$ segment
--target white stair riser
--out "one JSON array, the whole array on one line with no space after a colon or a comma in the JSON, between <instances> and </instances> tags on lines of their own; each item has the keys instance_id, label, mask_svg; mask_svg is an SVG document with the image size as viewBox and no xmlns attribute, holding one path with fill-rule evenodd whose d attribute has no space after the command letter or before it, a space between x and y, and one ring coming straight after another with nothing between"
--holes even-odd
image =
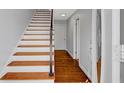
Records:
<instances>
[{"instance_id":1,"label":"white stair riser","mask_svg":"<svg viewBox=\"0 0 124 93\"><path fill-rule=\"evenodd\" d=\"M50 11L48 10L44 10L40 11L36 11L33 13L50 13Z\"/></svg>"},{"instance_id":2,"label":"white stair riser","mask_svg":"<svg viewBox=\"0 0 124 93\"><path fill-rule=\"evenodd\" d=\"M41 21L40 22L36 21L32 22L34 21L30 22L30 24L34 24L38 25L43 24L52 24L49 22L47 22Z\"/></svg>"},{"instance_id":3,"label":"white stair riser","mask_svg":"<svg viewBox=\"0 0 124 93\"><path fill-rule=\"evenodd\" d=\"M32 20L50 20L52 18L32 18Z\"/></svg>"},{"instance_id":4,"label":"white stair riser","mask_svg":"<svg viewBox=\"0 0 124 93\"><path fill-rule=\"evenodd\" d=\"M38 10L34 11L35 12L50 12L50 9L36 9Z\"/></svg>"},{"instance_id":5,"label":"white stair riser","mask_svg":"<svg viewBox=\"0 0 124 93\"><path fill-rule=\"evenodd\" d=\"M46 11L44 12L36 12L33 14L50 14L50 11Z\"/></svg>"},{"instance_id":6,"label":"white stair riser","mask_svg":"<svg viewBox=\"0 0 124 93\"><path fill-rule=\"evenodd\" d=\"M9 59L10 63L12 61L18 61L16 60L21 61L31 61L29 60L34 61L39 61L40 60L45 61L49 61L50 60L50 56L49 55L45 55L43 56L12 56L10 60ZM54 54L52 58L53 60L54 62Z\"/></svg>"},{"instance_id":7,"label":"white stair riser","mask_svg":"<svg viewBox=\"0 0 124 93\"><path fill-rule=\"evenodd\" d=\"M50 34L50 31L25 31L24 35L25 34ZM53 33L54 35L54 30Z\"/></svg>"},{"instance_id":8,"label":"white stair riser","mask_svg":"<svg viewBox=\"0 0 124 93\"><path fill-rule=\"evenodd\" d=\"M50 26L50 24L31 24L28 26Z\"/></svg>"},{"instance_id":9,"label":"white stair riser","mask_svg":"<svg viewBox=\"0 0 124 93\"><path fill-rule=\"evenodd\" d=\"M50 24L50 21L31 21L32 22L45 22L45 23L48 22L46 23ZM43 24L43 23L42 23L42 24Z\"/></svg>"},{"instance_id":10,"label":"white stair riser","mask_svg":"<svg viewBox=\"0 0 124 93\"><path fill-rule=\"evenodd\" d=\"M50 27L27 27L27 29L46 29L50 30Z\"/></svg>"},{"instance_id":11,"label":"white stair riser","mask_svg":"<svg viewBox=\"0 0 124 93\"><path fill-rule=\"evenodd\" d=\"M34 13L34 15L32 16L39 15L43 15L50 16L50 13L48 12L42 12L40 13Z\"/></svg>"},{"instance_id":12,"label":"white stair riser","mask_svg":"<svg viewBox=\"0 0 124 93\"><path fill-rule=\"evenodd\" d=\"M6 68L8 73L9 72L49 72L50 71L50 67L48 66L8 66ZM54 65L53 67L53 73L54 71Z\"/></svg>"},{"instance_id":13,"label":"white stair riser","mask_svg":"<svg viewBox=\"0 0 124 93\"><path fill-rule=\"evenodd\" d=\"M50 11L46 11L44 12L36 12L33 14L50 14Z\"/></svg>"},{"instance_id":14,"label":"white stair riser","mask_svg":"<svg viewBox=\"0 0 124 93\"><path fill-rule=\"evenodd\" d=\"M41 16L43 17L36 16L38 17L34 16L36 17L33 16L32 18L51 18L51 16Z\"/></svg>"},{"instance_id":15,"label":"white stair riser","mask_svg":"<svg viewBox=\"0 0 124 93\"><path fill-rule=\"evenodd\" d=\"M50 48L48 47L43 47L41 48L17 48L13 51L18 52L50 52ZM54 48L52 48L53 53L54 52Z\"/></svg>"},{"instance_id":16,"label":"white stair riser","mask_svg":"<svg viewBox=\"0 0 124 93\"><path fill-rule=\"evenodd\" d=\"M50 36L46 35L48 36L35 36L31 35L33 36L30 36L26 35L28 36L25 35L21 37L23 38L21 39L50 39ZM53 38L54 40L54 36L53 34Z\"/></svg>"},{"instance_id":17,"label":"white stair riser","mask_svg":"<svg viewBox=\"0 0 124 93\"><path fill-rule=\"evenodd\" d=\"M49 13L46 13L42 14L35 14L32 16L50 16L50 14Z\"/></svg>"},{"instance_id":18,"label":"white stair riser","mask_svg":"<svg viewBox=\"0 0 124 93\"><path fill-rule=\"evenodd\" d=\"M50 9L36 9L38 10L34 11L34 13L37 12L50 12Z\"/></svg>"},{"instance_id":19,"label":"white stair riser","mask_svg":"<svg viewBox=\"0 0 124 93\"><path fill-rule=\"evenodd\" d=\"M18 44L21 45L42 45L40 44L45 45L49 45L50 43L50 41L22 41ZM54 46L54 41L52 43Z\"/></svg>"},{"instance_id":20,"label":"white stair riser","mask_svg":"<svg viewBox=\"0 0 124 93\"><path fill-rule=\"evenodd\" d=\"M40 14L38 13L43 14L47 14L45 13L50 14L50 11L37 11L35 12L33 13L35 14L37 13Z\"/></svg>"},{"instance_id":21,"label":"white stair riser","mask_svg":"<svg viewBox=\"0 0 124 93\"><path fill-rule=\"evenodd\" d=\"M41 15L43 16L33 16L33 18L40 18L38 17L42 18L43 17L44 18L45 17L49 18L48 17L50 18L52 16L46 15L48 16Z\"/></svg>"},{"instance_id":22,"label":"white stair riser","mask_svg":"<svg viewBox=\"0 0 124 93\"><path fill-rule=\"evenodd\" d=\"M35 11L34 14L37 13L50 13L50 11L49 10L45 11L44 10L42 11Z\"/></svg>"},{"instance_id":23,"label":"white stair riser","mask_svg":"<svg viewBox=\"0 0 124 93\"><path fill-rule=\"evenodd\" d=\"M32 15L34 16L39 15L47 16L51 16L51 13L49 12L36 12Z\"/></svg>"}]
</instances>

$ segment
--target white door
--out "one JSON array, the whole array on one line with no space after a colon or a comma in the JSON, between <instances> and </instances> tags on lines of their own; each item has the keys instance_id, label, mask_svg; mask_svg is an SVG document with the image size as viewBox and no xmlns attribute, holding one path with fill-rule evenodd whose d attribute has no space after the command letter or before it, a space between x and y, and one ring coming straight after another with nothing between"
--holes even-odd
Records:
<instances>
[{"instance_id":1,"label":"white door","mask_svg":"<svg viewBox=\"0 0 124 93\"><path fill-rule=\"evenodd\" d=\"M79 18L77 18L76 17L75 22L74 26L75 24L74 35L74 58L79 61L80 55L80 32L79 28L80 30L80 25L79 20L80 22Z\"/></svg>"},{"instance_id":2,"label":"white door","mask_svg":"<svg viewBox=\"0 0 124 93\"><path fill-rule=\"evenodd\" d=\"M66 48L66 22L60 22L62 21L58 22L55 22L55 50L65 50Z\"/></svg>"}]
</instances>

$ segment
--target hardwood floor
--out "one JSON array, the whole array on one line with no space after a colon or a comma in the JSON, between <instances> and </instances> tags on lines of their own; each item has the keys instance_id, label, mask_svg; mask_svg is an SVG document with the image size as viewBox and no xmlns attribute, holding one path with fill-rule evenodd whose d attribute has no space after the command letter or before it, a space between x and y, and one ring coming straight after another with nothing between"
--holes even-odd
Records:
<instances>
[{"instance_id":1,"label":"hardwood floor","mask_svg":"<svg viewBox=\"0 0 124 93\"><path fill-rule=\"evenodd\" d=\"M86 81L90 82L90 81L82 70L79 68L78 63L78 62L72 59L67 52L63 50L63 51L56 50L55 53L55 82L58 83L75 83L84 82L88 82Z\"/></svg>"},{"instance_id":2,"label":"hardwood floor","mask_svg":"<svg viewBox=\"0 0 124 93\"><path fill-rule=\"evenodd\" d=\"M99 59L97 63L97 73L98 83L100 83L101 73L101 59Z\"/></svg>"}]
</instances>

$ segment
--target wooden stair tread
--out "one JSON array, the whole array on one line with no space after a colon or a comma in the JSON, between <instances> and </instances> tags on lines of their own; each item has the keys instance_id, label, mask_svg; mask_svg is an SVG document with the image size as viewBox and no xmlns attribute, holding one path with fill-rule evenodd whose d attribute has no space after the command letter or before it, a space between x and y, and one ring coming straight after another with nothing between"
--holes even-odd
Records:
<instances>
[{"instance_id":1,"label":"wooden stair tread","mask_svg":"<svg viewBox=\"0 0 124 93\"><path fill-rule=\"evenodd\" d=\"M37 12L34 14L50 14L50 12Z\"/></svg>"},{"instance_id":2,"label":"wooden stair tread","mask_svg":"<svg viewBox=\"0 0 124 93\"><path fill-rule=\"evenodd\" d=\"M31 18L50 18L50 16L46 17L45 16L39 17L36 16Z\"/></svg>"},{"instance_id":3,"label":"wooden stair tread","mask_svg":"<svg viewBox=\"0 0 124 93\"><path fill-rule=\"evenodd\" d=\"M50 12L48 11L46 12L37 12L34 14L50 14Z\"/></svg>"},{"instance_id":4,"label":"wooden stair tread","mask_svg":"<svg viewBox=\"0 0 124 93\"><path fill-rule=\"evenodd\" d=\"M50 14L50 12L37 12L34 14Z\"/></svg>"},{"instance_id":5,"label":"wooden stair tread","mask_svg":"<svg viewBox=\"0 0 124 93\"><path fill-rule=\"evenodd\" d=\"M36 16L50 16L50 13L35 13L33 16L33 17Z\"/></svg>"},{"instance_id":6,"label":"wooden stair tread","mask_svg":"<svg viewBox=\"0 0 124 93\"><path fill-rule=\"evenodd\" d=\"M17 47L50 47L50 45L20 45ZM54 48L54 45L53 46Z\"/></svg>"},{"instance_id":7,"label":"wooden stair tread","mask_svg":"<svg viewBox=\"0 0 124 93\"><path fill-rule=\"evenodd\" d=\"M50 22L31 22L29 23L36 24L50 24Z\"/></svg>"},{"instance_id":8,"label":"wooden stair tread","mask_svg":"<svg viewBox=\"0 0 124 93\"><path fill-rule=\"evenodd\" d=\"M43 15L41 14L46 15L50 15L50 12L37 12L33 14L36 15Z\"/></svg>"},{"instance_id":9,"label":"wooden stair tread","mask_svg":"<svg viewBox=\"0 0 124 93\"><path fill-rule=\"evenodd\" d=\"M43 13L41 12L45 13L43 12L49 12L50 14L50 11L48 10L43 10L39 11L41 10L36 10L35 14L36 13Z\"/></svg>"},{"instance_id":10,"label":"wooden stair tread","mask_svg":"<svg viewBox=\"0 0 124 93\"><path fill-rule=\"evenodd\" d=\"M45 35L51 35L49 34L23 34L26 35L42 35L40 36Z\"/></svg>"},{"instance_id":11,"label":"wooden stair tread","mask_svg":"<svg viewBox=\"0 0 124 93\"><path fill-rule=\"evenodd\" d=\"M37 55L35 56L40 55L49 55L50 52L17 52L13 55L16 56L34 56Z\"/></svg>"},{"instance_id":12,"label":"wooden stair tread","mask_svg":"<svg viewBox=\"0 0 124 93\"><path fill-rule=\"evenodd\" d=\"M40 13L36 13L33 15L50 15L50 12L46 13L48 12L42 12Z\"/></svg>"},{"instance_id":13,"label":"wooden stair tread","mask_svg":"<svg viewBox=\"0 0 124 93\"><path fill-rule=\"evenodd\" d=\"M49 15L45 16L47 15L43 15L39 16L34 16L31 18L43 18L46 17L44 18L50 17L48 18L52 17Z\"/></svg>"},{"instance_id":14,"label":"wooden stair tread","mask_svg":"<svg viewBox=\"0 0 124 93\"><path fill-rule=\"evenodd\" d=\"M51 20L47 20L45 19L45 20L40 20L40 21L51 21ZM35 21L35 20L31 20L31 21ZM37 19L36 21L38 21ZM44 19L44 18L43 18Z\"/></svg>"},{"instance_id":15,"label":"wooden stair tread","mask_svg":"<svg viewBox=\"0 0 124 93\"><path fill-rule=\"evenodd\" d=\"M34 31L34 32L37 31L35 32L40 31L51 31L49 30L28 30L25 32Z\"/></svg>"},{"instance_id":16,"label":"wooden stair tread","mask_svg":"<svg viewBox=\"0 0 124 93\"><path fill-rule=\"evenodd\" d=\"M50 27L50 25L30 25L27 27Z\"/></svg>"},{"instance_id":17,"label":"wooden stair tread","mask_svg":"<svg viewBox=\"0 0 124 93\"><path fill-rule=\"evenodd\" d=\"M55 76L49 76L49 73L47 72L9 72L5 74L1 79L2 80L51 80L52 79L53 81L54 77Z\"/></svg>"},{"instance_id":18,"label":"wooden stair tread","mask_svg":"<svg viewBox=\"0 0 124 93\"><path fill-rule=\"evenodd\" d=\"M21 41L50 41L50 39L21 39Z\"/></svg>"},{"instance_id":19,"label":"wooden stair tread","mask_svg":"<svg viewBox=\"0 0 124 93\"><path fill-rule=\"evenodd\" d=\"M49 66L49 63L51 62L47 61L12 61L12 62L7 65L10 66ZM53 62L52 62L53 64L55 63Z\"/></svg>"},{"instance_id":20,"label":"wooden stair tread","mask_svg":"<svg viewBox=\"0 0 124 93\"><path fill-rule=\"evenodd\" d=\"M32 21L51 21L51 19L46 19L42 18L44 19L32 19Z\"/></svg>"}]
</instances>

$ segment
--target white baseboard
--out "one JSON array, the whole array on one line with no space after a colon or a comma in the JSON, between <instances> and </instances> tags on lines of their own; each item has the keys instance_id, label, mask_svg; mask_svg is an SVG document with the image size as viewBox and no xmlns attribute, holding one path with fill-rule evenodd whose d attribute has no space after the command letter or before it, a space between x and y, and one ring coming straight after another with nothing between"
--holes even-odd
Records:
<instances>
[{"instance_id":1,"label":"white baseboard","mask_svg":"<svg viewBox=\"0 0 124 93\"><path fill-rule=\"evenodd\" d=\"M73 59L74 59L74 57L72 53L67 49L65 50L70 54Z\"/></svg>"},{"instance_id":2,"label":"white baseboard","mask_svg":"<svg viewBox=\"0 0 124 93\"><path fill-rule=\"evenodd\" d=\"M92 80L92 78L90 74L88 72L80 63L79 61L79 66L89 79ZM67 48L66 51L70 54L73 59L74 59L74 58L73 54L69 51L68 50Z\"/></svg>"},{"instance_id":3,"label":"white baseboard","mask_svg":"<svg viewBox=\"0 0 124 93\"><path fill-rule=\"evenodd\" d=\"M79 63L79 66L89 79L92 81L92 78L86 69Z\"/></svg>"},{"instance_id":4,"label":"white baseboard","mask_svg":"<svg viewBox=\"0 0 124 93\"><path fill-rule=\"evenodd\" d=\"M1 78L7 73L7 69L6 71L5 66L0 73L0 78Z\"/></svg>"}]
</instances>

